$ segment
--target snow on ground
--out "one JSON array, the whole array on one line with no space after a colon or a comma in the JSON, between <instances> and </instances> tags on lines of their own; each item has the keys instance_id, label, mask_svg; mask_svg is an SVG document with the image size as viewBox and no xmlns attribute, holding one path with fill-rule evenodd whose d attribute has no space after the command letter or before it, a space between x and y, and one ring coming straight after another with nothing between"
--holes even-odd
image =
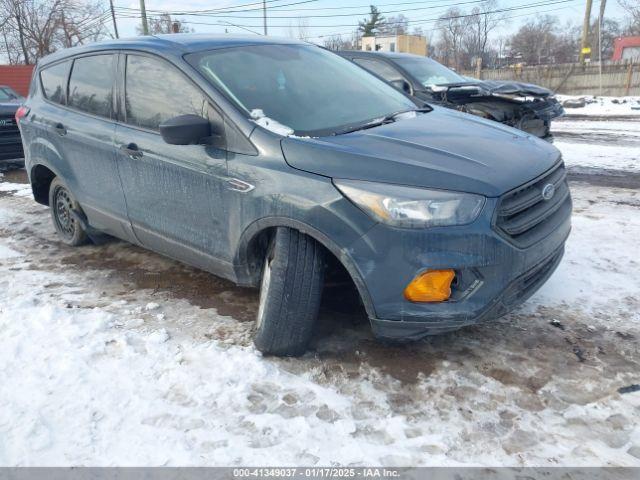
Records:
<instances>
[{"instance_id":1,"label":"snow on ground","mask_svg":"<svg viewBox=\"0 0 640 480\"><path fill-rule=\"evenodd\" d=\"M15 195L28 197L32 195L31 189L28 185L17 183L7 182L3 181L0 185L0 192L10 192L15 194ZM0 181L2 178L4 174L0 173Z\"/></svg>"},{"instance_id":2,"label":"snow on ground","mask_svg":"<svg viewBox=\"0 0 640 480\"><path fill-rule=\"evenodd\" d=\"M256 306L256 294L123 242L71 249L57 240L46 208L17 193L25 188L5 188L0 195L0 465L433 465L640 466L640 392L620 394L618 388L640 383L640 280L637 253L640 234L640 190L607 188L585 183L571 183L574 200L573 228L562 264L546 285L519 310L501 319L401 347L383 346L373 340L360 310L324 305L312 350L300 359L262 358L250 341ZM589 153L610 152L605 145L588 145ZM572 146L589 140L572 138Z\"/></svg>"},{"instance_id":3,"label":"snow on ground","mask_svg":"<svg viewBox=\"0 0 640 480\"><path fill-rule=\"evenodd\" d=\"M565 165L569 168L581 169L588 168L607 169L625 171L640 172L640 142L635 146L618 146L614 145L606 146L599 146L595 149L593 144L575 143L558 139L553 143L562 152Z\"/></svg>"},{"instance_id":4,"label":"snow on ground","mask_svg":"<svg viewBox=\"0 0 640 480\"><path fill-rule=\"evenodd\" d=\"M584 99L586 102L585 106L580 108L565 108L566 116L584 116L582 115L603 117L612 116L640 116L640 97L629 96L625 97L592 96L588 95L578 96L560 95L555 95L562 104L567 100L574 101L578 101Z\"/></svg>"},{"instance_id":5,"label":"snow on ground","mask_svg":"<svg viewBox=\"0 0 640 480\"><path fill-rule=\"evenodd\" d=\"M578 170L591 168L635 172L640 172L640 121L573 120L561 120L552 122L552 130L554 137L554 145L562 151L564 160L568 168Z\"/></svg>"},{"instance_id":6,"label":"snow on ground","mask_svg":"<svg viewBox=\"0 0 640 480\"><path fill-rule=\"evenodd\" d=\"M640 190L627 191L616 189L587 188L581 185L572 189L574 212L572 223L573 231L567 244L565 258L553 276L530 301L529 305L563 305L575 311L583 311L591 316L594 324L600 323L612 328L628 323L631 318L635 323L640 321L639 302L640 284L640 257L637 252L640 245Z\"/></svg>"}]
</instances>

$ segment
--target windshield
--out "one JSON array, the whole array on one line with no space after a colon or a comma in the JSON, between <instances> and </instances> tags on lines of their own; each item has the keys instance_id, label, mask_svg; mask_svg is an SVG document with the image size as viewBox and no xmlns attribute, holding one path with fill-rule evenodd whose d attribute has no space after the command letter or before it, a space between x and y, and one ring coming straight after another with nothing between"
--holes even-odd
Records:
<instances>
[{"instance_id":1,"label":"windshield","mask_svg":"<svg viewBox=\"0 0 640 480\"><path fill-rule=\"evenodd\" d=\"M451 70L443 65L429 58L428 57L404 57L393 60L406 70L419 81L422 85L426 86L453 83L467 82L467 79Z\"/></svg>"},{"instance_id":2,"label":"windshield","mask_svg":"<svg viewBox=\"0 0 640 480\"><path fill-rule=\"evenodd\" d=\"M390 113L416 108L415 104L402 94L353 63L321 48L308 45L252 45L214 50L187 56L187 61L204 74L207 79L251 117L256 118L263 115L292 130L298 136L320 136L333 134L347 127L366 123Z\"/></svg>"},{"instance_id":3,"label":"windshield","mask_svg":"<svg viewBox=\"0 0 640 480\"><path fill-rule=\"evenodd\" d=\"M16 94L10 89L6 87L0 87L0 101L14 100L18 98Z\"/></svg>"}]
</instances>

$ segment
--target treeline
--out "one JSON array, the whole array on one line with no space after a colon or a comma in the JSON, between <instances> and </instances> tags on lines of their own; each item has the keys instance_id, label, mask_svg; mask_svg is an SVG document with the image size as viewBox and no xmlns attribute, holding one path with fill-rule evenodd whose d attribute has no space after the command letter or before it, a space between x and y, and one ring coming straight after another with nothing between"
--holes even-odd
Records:
<instances>
[{"instance_id":1,"label":"treeline","mask_svg":"<svg viewBox=\"0 0 640 480\"><path fill-rule=\"evenodd\" d=\"M521 21L523 14L510 8L501 8L496 0L488 0L467 11L457 7L450 8L427 28L401 14L387 19L372 5L369 17L360 22L358 30L350 37L336 35L323 39L325 47L336 50L357 48L362 36L393 34L417 34L427 36L430 56L447 65L460 70L474 68L479 58L485 68L496 68L517 63L532 65L577 62L580 45L582 25L575 22L562 22L556 15L532 13L513 34L499 36L498 29L513 21ZM640 0L618 0L626 14L623 20L611 19L605 16L602 25L602 59L610 59L613 52L613 44L616 37L628 35L640 35ZM593 60L598 59L599 32L598 11L592 14L593 19L590 29L590 42Z\"/></svg>"}]
</instances>

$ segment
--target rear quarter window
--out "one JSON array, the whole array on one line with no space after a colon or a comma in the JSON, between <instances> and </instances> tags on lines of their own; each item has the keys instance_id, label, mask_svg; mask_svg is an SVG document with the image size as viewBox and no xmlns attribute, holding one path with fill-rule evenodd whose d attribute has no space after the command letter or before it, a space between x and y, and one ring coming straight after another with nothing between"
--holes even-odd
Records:
<instances>
[{"instance_id":1,"label":"rear quarter window","mask_svg":"<svg viewBox=\"0 0 640 480\"><path fill-rule=\"evenodd\" d=\"M70 62L66 61L42 69L40 73L40 78L44 97L50 101L62 104L64 103L67 73Z\"/></svg>"},{"instance_id":2,"label":"rear quarter window","mask_svg":"<svg viewBox=\"0 0 640 480\"><path fill-rule=\"evenodd\" d=\"M115 54L102 54L93 56L81 57L74 60L69 82L69 92L68 105L82 111L107 118L111 118L113 95Z\"/></svg>"}]
</instances>

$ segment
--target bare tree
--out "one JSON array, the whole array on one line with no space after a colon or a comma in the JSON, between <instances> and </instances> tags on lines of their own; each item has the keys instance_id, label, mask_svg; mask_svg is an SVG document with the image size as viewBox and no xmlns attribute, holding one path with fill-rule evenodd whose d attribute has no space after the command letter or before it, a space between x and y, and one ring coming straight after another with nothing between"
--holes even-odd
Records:
<instances>
[{"instance_id":1,"label":"bare tree","mask_svg":"<svg viewBox=\"0 0 640 480\"><path fill-rule=\"evenodd\" d=\"M602 59L605 60L610 59L613 54L614 48L614 39L621 36L623 32L619 22L615 20L604 18L602 22ZM598 32L598 18L592 24L590 30L590 45L597 47L599 45ZM597 48L594 48L594 54L592 58L598 59Z\"/></svg>"},{"instance_id":2,"label":"bare tree","mask_svg":"<svg viewBox=\"0 0 640 480\"><path fill-rule=\"evenodd\" d=\"M106 35L106 29L104 25L106 18L103 11L97 3L86 2L81 4L76 3L72 0L0 0L0 11L4 12L0 26L0 32L4 45L7 50L7 59L13 63L31 63L43 56L62 48L74 46L98 39Z\"/></svg>"},{"instance_id":3,"label":"bare tree","mask_svg":"<svg viewBox=\"0 0 640 480\"><path fill-rule=\"evenodd\" d=\"M408 33L409 27L409 19L402 14L396 16L388 17L384 23L380 28L380 33L384 34L393 35L403 35Z\"/></svg>"},{"instance_id":4,"label":"bare tree","mask_svg":"<svg viewBox=\"0 0 640 480\"><path fill-rule=\"evenodd\" d=\"M630 35L640 35L640 2L637 0L618 0L618 2L627 14L627 23L625 27L625 34Z\"/></svg>"},{"instance_id":5,"label":"bare tree","mask_svg":"<svg viewBox=\"0 0 640 480\"><path fill-rule=\"evenodd\" d=\"M288 31L288 36L292 38L296 38L303 41L308 41L310 37L309 23L308 18L298 17L295 23L292 21L289 22Z\"/></svg>"},{"instance_id":6,"label":"bare tree","mask_svg":"<svg viewBox=\"0 0 640 480\"><path fill-rule=\"evenodd\" d=\"M467 26L464 14L458 7L453 7L446 11L444 15L440 17L436 25L440 30L440 38L438 42L437 49L440 55L440 59L449 65L457 69L461 69L462 57L461 45Z\"/></svg>"},{"instance_id":7,"label":"bare tree","mask_svg":"<svg viewBox=\"0 0 640 480\"><path fill-rule=\"evenodd\" d=\"M465 61L468 64L480 57L486 65L489 43L491 34L500 24L504 19L504 14L496 11L498 8L498 4L496 0L485 0L478 6L473 8L470 15L466 17L464 22L466 26L462 41L465 52Z\"/></svg>"},{"instance_id":8,"label":"bare tree","mask_svg":"<svg viewBox=\"0 0 640 480\"><path fill-rule=\"evenodd\" d=\"M192 33L194 30L180 22L172 19L172 17L167 13L162 13L164 14L155 15L148 18L149 34L154 35L160 34L183 33ZM136 31L138 35L142 35L142 26L136 26ZM175 27L177 31L173 31Z\"/></svg>"},{"instance_id":9,"label":"bare tree","mask_svg":"<svg viewBox=\"0 0 640 480\"><path fill-rule=\"evenodd\" d=\"M509 40L510 55L521 59L525 64L567 63L575 61L575 54L578 50L578 29L570 23L561 26L556 16L544 15L525 23Z\"/></svg>"},{"instance_id":10,"label":"bare tree","mask_svg":"<svg viewBox=\"0 0 640 480\"><path fill-rule=\"evenodd\" d=\"M336 51L341 50L349 50L354 49L353 41L349 40L344 40L341 35L332 35L332 36L325 38L323 42L323 46L328 49Z\"/></svg>"}]
</instances>

